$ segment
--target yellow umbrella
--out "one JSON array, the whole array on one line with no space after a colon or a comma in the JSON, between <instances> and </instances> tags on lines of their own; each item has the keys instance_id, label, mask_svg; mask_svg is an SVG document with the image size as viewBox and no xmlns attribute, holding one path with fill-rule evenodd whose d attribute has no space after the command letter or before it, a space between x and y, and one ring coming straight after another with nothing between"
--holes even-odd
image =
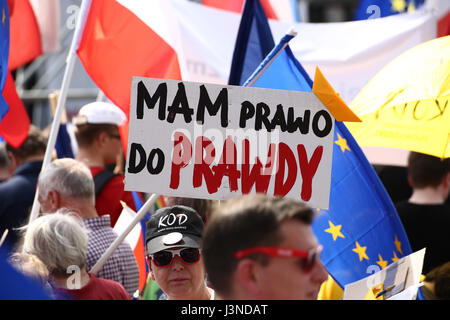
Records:
<instances>
[{"instance_id":1,"label":"yellow umbrella","mask_svg":"<svg viewBox=\"0 0 450 320\"><path fill-rule=\"evenodd\" d=\"M385 67L364 87L350 104L350 108L361 118L362 122L358 123L345 123L360 145L385 147L405 149L428 154L443 158L450 157L450 36L446 36L423 43L403 53Z\"/></svg>"}]
</instances>

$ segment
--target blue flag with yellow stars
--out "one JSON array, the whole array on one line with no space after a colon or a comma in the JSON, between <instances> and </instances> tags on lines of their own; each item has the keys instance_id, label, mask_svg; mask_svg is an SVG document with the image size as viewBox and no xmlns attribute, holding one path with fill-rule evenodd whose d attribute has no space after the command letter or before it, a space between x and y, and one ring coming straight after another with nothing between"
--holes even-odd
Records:
<instances>
[{"instance_id":1,"label":"blue flag with yellow stars","mask_svg":"<svg viewBox=\"0 0 450 320\"><path fill-rule=\"evenodd\" d=\"M342 288L347 284L364 278L406 255L412 253L408 239L392 202L378 177L354 139L343 123L336 121L333 149L331 185L329 210L320 210L313 224L313 231L324 248L322 255L322 261L330 274ZM281 41L286 43L286 48L280 43L269 55L246 83L252 82L251 78L256 78L253 87L303 91L312 91L312 81L301 65L294 56L287 43L293 36L287 35ZM282 50L277 56L275 51Z\"/></svg>"},{"instance_id":2,"label":"blue flag with yellow stars","mask_svg":"<svg viewBox=\"0 0 450 320\"><path fill-rule=\"evenodd\" d=\"M406 12L410 12L414 11L424 4L424 0L360 0L359 4L355 12L354 20L363 20L384 17L400 13Z\"/></svg>"},{"instance_id":3,"label":"blue flag with yellow stars","mask_svg":"<svg viewBox=\"0 0 450 320\"><path fill-rule=\"evenodd\" d=\"M0 121L2 120L5 114L9 111L9 107L3 96L2 92L5 84L8 70L9 47L10 39L10 26L8 5L6 0L0 0L0 17L1 21L0 28Z\"/></svg>"}]
</instances>

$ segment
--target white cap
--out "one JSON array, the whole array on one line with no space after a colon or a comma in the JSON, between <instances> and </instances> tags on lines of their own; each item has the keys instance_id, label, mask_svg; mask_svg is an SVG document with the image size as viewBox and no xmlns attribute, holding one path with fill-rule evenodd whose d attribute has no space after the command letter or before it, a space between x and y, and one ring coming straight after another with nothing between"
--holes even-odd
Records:
<instances>
[{"instance_id":1,"label":"white cap","mask_svg":"<svg viewBox=\"0 0 450 320\"><path fill-rule=\"evenodd\" d=\"M77 115L72 120L74 125L84 124L88 123L93 124L113 124L119 126L126 120L126 116L124 112L118 107L110 103L104 102L93 102L83 106L79 111Z\"/></svg>"}]
</instances>

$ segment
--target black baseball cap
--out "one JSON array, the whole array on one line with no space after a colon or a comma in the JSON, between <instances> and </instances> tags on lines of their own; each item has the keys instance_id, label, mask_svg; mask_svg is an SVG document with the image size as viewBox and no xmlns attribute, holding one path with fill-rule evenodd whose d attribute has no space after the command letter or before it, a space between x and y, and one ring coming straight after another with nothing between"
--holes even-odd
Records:
<instances>
[{"instance_id":1,"label":"black baseball cap","mask_svg":"<svg viewBox=\"0 0 450 320\"><path fill-rule=\"evenodd\" d=\"M178 205L177 206L165 207L157 210L150 218L147 224L146 235L146 245L148 254L152 254L164 250L176 247L200 248L202 235L204 226L203 220L196 210L186 206Z\"/></svg>"}]
</instances>

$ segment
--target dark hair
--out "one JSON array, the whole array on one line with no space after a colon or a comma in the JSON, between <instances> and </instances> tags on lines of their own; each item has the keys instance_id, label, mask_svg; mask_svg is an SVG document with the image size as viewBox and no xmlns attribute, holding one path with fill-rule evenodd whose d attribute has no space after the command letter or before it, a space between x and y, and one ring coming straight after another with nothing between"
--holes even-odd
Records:
<instances>
[{"instance_id":1,"label":"dark hair","mask_svg":"<svg viewBox=\"0 0 450 320\"><path fill-rule=\"evenodd\" d=\"M439 185L442 181L447 173L450 172L450 158L445 159L443 160L437 157L425 154L414 152L410 152L408 159L408 176L413 182L415 188L422 188L430 186L435 187Z\"/></svg>"},{"instance_id":2,"label":"dark hair","mask_svg":"<svg viewBox=\"0 0 450 320\"><path fill-rule=\"evenodd\" d=\"M435 297L439 300L450 300L450 261L435 268L428 273L427 273L425 277L425 281L430 282L434 282L434 293Z\"/></svg>"},{"instance_id":3,"label":"dark hair","mask_svg":"<svg viewBox=\"0 0 450 320\"><path fill-rule=\"evenodd\" d=\"M31 124L30 126L27 138L24 141L17 149L7 143L6 147L7 151L11 152L16 157L22 159L26 159L29 157L39 155L45 155L46 148L47 144L47 138L42 130Z\"/></svg>"},{"instance_id":4,"label":"dark hair","mask_svg":"<svg viewBox=\"0 0 450 320\"><path fill-rule=\"evenodd\" d=\"M2 142L0 142L0 168L8 168L10 163L6 150L6 143Z\"/></svg>"},{"instance_id":5,"label":"dark hair","mask_svg":"<svg viewBox=\"0 0 450 320\"><path fill-rule=\"evenodd\" d=\"M85 147L89 147L98 136L102 132L111 132L119 126L112 124L95 124L87 123L85 124L79 124L74 127L74 131L78 146L82 148Z\"/></svg>"},{"instance_id":6,"label":"dark hair","mask_svg":"<svg viewBox=\"0 0 450 320\"><path fill-rule=\"evenodd\" d=\"M257 246L276 246L284 240L283 236L279 231L279 226L283 221L293 219L300 221L308 225L313 221L314 211L305 204L295 200L257 194L230 199L214 209L211 218L205 228L202 241L202 249L206 271L212 285L219 293L227 295L231 291L230 277L238 264L233 255L236 251ZM259 254L255 254L251 257L263 264L268 263L267 257Z\"/></svg>"}]
</instances>

